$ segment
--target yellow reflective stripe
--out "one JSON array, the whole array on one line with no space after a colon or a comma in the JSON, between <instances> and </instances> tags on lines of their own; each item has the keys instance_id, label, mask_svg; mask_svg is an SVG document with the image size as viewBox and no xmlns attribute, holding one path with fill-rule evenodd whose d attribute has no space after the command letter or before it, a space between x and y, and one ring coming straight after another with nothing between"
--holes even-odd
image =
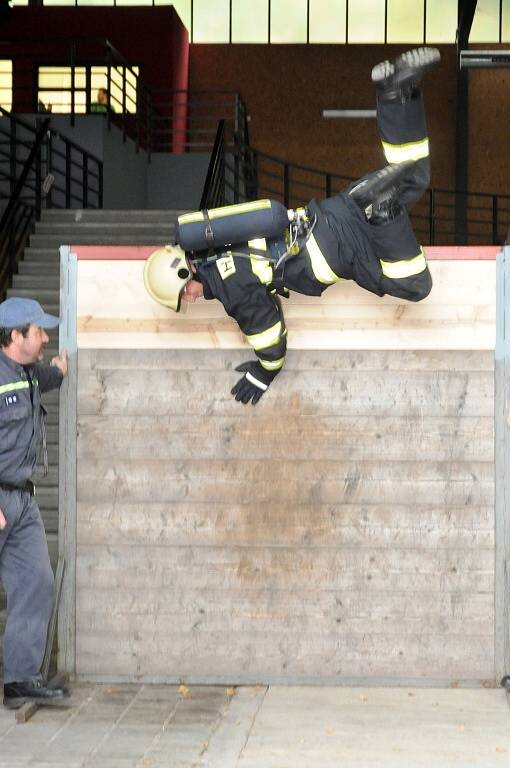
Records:
<instances>
[{"instance_id":1,"label":"yellow reflective stripe","mask_svg":"<svg viewBox=\"0 0 510 768\"><path fill-rule=\"evenodd\" d=\"M210 219L240 214L260 210L266 209L271 207L271 201L267 199L247 203L225 206L214 209L209 209L207 212ZM204 215L202 211L198 211L178 216L178 221L179 225L187 223L190 223L204 220Z\"/></svg>"},{"instance_id":2,"label":"yellow reflective stripe","mask_svg":"<svg viewBox=\"0 0 510 768\"><path fill-rule=\"evenodd\" d=\"M198 212L193 212L188 214L184 214L178 217L178 225L195 222L204 220L204 214L200 211L196 211Z\"/></svg>"},{"instance_id":3,"label":"yellow reflective stripe","mask_svg":"<svg viewBox=\"0 0 510 768\"><path fill-rule=\"evenodd\" d=\"M284 357L277 360L273 361L264 360L260 358L258 358L261 364L264 369L270 371L277 370L282 368L286 357Z\"/></svg>"},{"instance_id":4,"label":"yellow reflective stripe","mask_svg":"<svg viewBox=\"0 0 510 768\"><path fill-rule=\"evenodd\" d=\"M270 263L268 259L263 259L252 256L251 255L250 259L252 271L258 278L262 284L266 285L272 282L273 276L273 271Z\"/></svg>"},{"instance_id":5,"label":"yellow reflective stripe","mask_svg":"<svg viewBox=\"0 0 510 768\"><path fill-rule=\"evenodd\" d=\"M383 273L387 277L393 279L403 278L415 275L420 273L426 269L427 265L425 257L422 251L419 255L411 259L405 260L401 260L394 262L380 261Z\"/></svg>"},{"instance_id":6,"label":"yellow reflective stripe","mask_svg":"<svg viewBox=\"0 0 510 768\"><path fill-rule=\"evenodd\" d=\"M29 381L16 381L18 382L13 382L0 386L0 394L2 394L13 391L24 389L29 389ZM35 379L33 383L37 384Z\"/></svg>"},{"instance_id":7,"label":"yellow reflective stripe","mask_svg":"<svg viewBox=\"0 0 510 768\"><path fill-rule=\"evenodd\" d=\"M310 257L312 269L315 277L318 281L324 284L331 284L340 280L341 278L332 271L317 243L313 234L312 233L307 241L306 246Z\"/></svg>"},{"instance_id":8,"label":"yellow reflective stripe","mask_svg":"<svg viewBox=\"0 0 510 768\"><path fill-rule=\"evenodd\" d=\"M256 350L266 348L274 345L279 340L281 333L281 323L279 320L275 325L260 333L246 336L247 339L251 346Z\"/></svg>"},{"instance_id":9,"label":"yellow reflective stripe","mask_svg":"<svg viewBox=\"0 0 510 768\"><path fill-rule=\"evenodd\" d=\"M413 142L401 144L392 144L382 141L385 156L388 162L396 164L411 160L418 160L429 156L429 140L426 138L417 142Z\"/></svg>"},{"instance_id":10,"label":"yellow reflective stripe","mask_svg":"<svg viewBox=\"0 0 510 768\"><path fill-rule=\"evenodd\" d=\"M264 199L247 203L225 206L218 208L209 210L208 213L210 219L226 216L234 215L266 209L271 207L271 201L268 199Z\"/></svg>"},{"instance_id":11,"label":"yellow reflective stripe","mask_svg":"<svg viewBox=\"0 0 510 768\"><path fill-rule=\"evenodd\" d=\"M267 246L265 238L255 238L257 239L249 240L248 243L249 248L257 249L258 250L267 251Z\"/></svg>"}]
</instances>

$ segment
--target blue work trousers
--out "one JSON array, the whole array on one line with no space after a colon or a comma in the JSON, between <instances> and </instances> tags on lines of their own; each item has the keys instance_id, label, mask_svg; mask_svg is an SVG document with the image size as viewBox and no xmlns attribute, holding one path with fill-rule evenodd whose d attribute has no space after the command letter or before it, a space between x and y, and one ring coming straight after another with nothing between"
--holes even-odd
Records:
<instances>
[{"instance_id":1,"label":"blue work trousers","mask_svg":"<svg viewBox=\"0 0 510 768\"><path fill-rule=\"evenodd\" d=\"M8 524L0 533L0 581L7 595L7 609L3 648L4 683L40 680L40 671L44 655L48 626L52 608L54 579L49 557L45 532L36 499L26 491L0 489L0 507Z\"/></svg>"}]
</instances>

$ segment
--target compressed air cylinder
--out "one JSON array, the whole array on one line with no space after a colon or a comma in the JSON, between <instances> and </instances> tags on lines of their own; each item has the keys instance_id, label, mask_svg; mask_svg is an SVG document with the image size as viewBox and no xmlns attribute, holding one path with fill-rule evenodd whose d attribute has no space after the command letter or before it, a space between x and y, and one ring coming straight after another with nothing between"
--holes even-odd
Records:
<instances>
[{"instance_id":1,"label":"compressed air cylinder","mask_svg":"<svg viewBox=\"0 0 510 768\"><path fill-rule=\"evenodd\" d=\"M268 238L280 236L289 224L287 209L278 201L266 199L241 204L237 204L180 215L175 230L175 241L186 251L202 251L227 245L243 243L256 238Z\"/></svg>"}]
</instances>

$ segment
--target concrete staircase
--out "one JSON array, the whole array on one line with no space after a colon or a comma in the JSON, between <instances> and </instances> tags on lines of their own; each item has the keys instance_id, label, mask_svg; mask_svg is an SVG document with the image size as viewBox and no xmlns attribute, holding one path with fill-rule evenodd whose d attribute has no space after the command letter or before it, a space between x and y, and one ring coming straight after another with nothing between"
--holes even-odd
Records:
<instances>
[{"instance_id":1,"label":"concrete staircase","mask_svg":"<svg viewBox=\"0 0 510 768\"><path fill-rule=\"evenodd\" d=\"M60 265L59 247L63 244L101 244L108 245L165 244L173 241L174 228L177 217L182 211L168 210L71 210L51 209L43 212L42 217L30 239L11 289L7 291L7 296L22 296L36 299L42 304L45 310L53 314L59 315ZM55 570L58 553L58 390L43 395L43 401L48 411L47 424L49 472L46 477L42 477L42 469L38 468L34 479L37 489L37 497L45 526L52 565ZM58 352L58 330L50 332L50 341L44 357L48 360ZM3 636L5 620L5 596L0 588L0 641ZM2 668L0 653L0 677Z\"/></svg>"}]
</instances>

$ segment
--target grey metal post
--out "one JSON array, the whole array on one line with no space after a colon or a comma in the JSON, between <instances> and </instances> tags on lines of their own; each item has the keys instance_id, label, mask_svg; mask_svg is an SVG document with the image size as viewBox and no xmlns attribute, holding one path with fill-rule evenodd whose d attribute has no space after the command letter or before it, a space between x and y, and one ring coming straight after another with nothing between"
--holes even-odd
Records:
<instances>
[{"instance_id":1,"label":"grey metal post","mask_svg":"<svg viewBox=\"0 0 510 768\"><path fill-rule=\"evenodd\" d=\"M505 246L497 258L497 327L495 361L495 674L498 681L510 674L510 468L510 246Z\"/></svg>"},{"instance_id":2,"label":"grey metal post","mask_svg":"<svg viewBox=\"0 0 510 768\"><path fill-rule=\"evenodd\" d=\"M58 671L72 675L75 671L76 605L76 435L77 417L76 413L77 381L77 340L76 325L77 303L77 257L71 251L69 246L61 246L60 251L61 256L60 269L60 315L61 319L59 343L60 350L67 349L69 355L68 376L64 379L60 392L59 421L59 557L65 560L66 566L62 587L58 624L58 654L57 663Z\"/></svg>"}]
</instances>

